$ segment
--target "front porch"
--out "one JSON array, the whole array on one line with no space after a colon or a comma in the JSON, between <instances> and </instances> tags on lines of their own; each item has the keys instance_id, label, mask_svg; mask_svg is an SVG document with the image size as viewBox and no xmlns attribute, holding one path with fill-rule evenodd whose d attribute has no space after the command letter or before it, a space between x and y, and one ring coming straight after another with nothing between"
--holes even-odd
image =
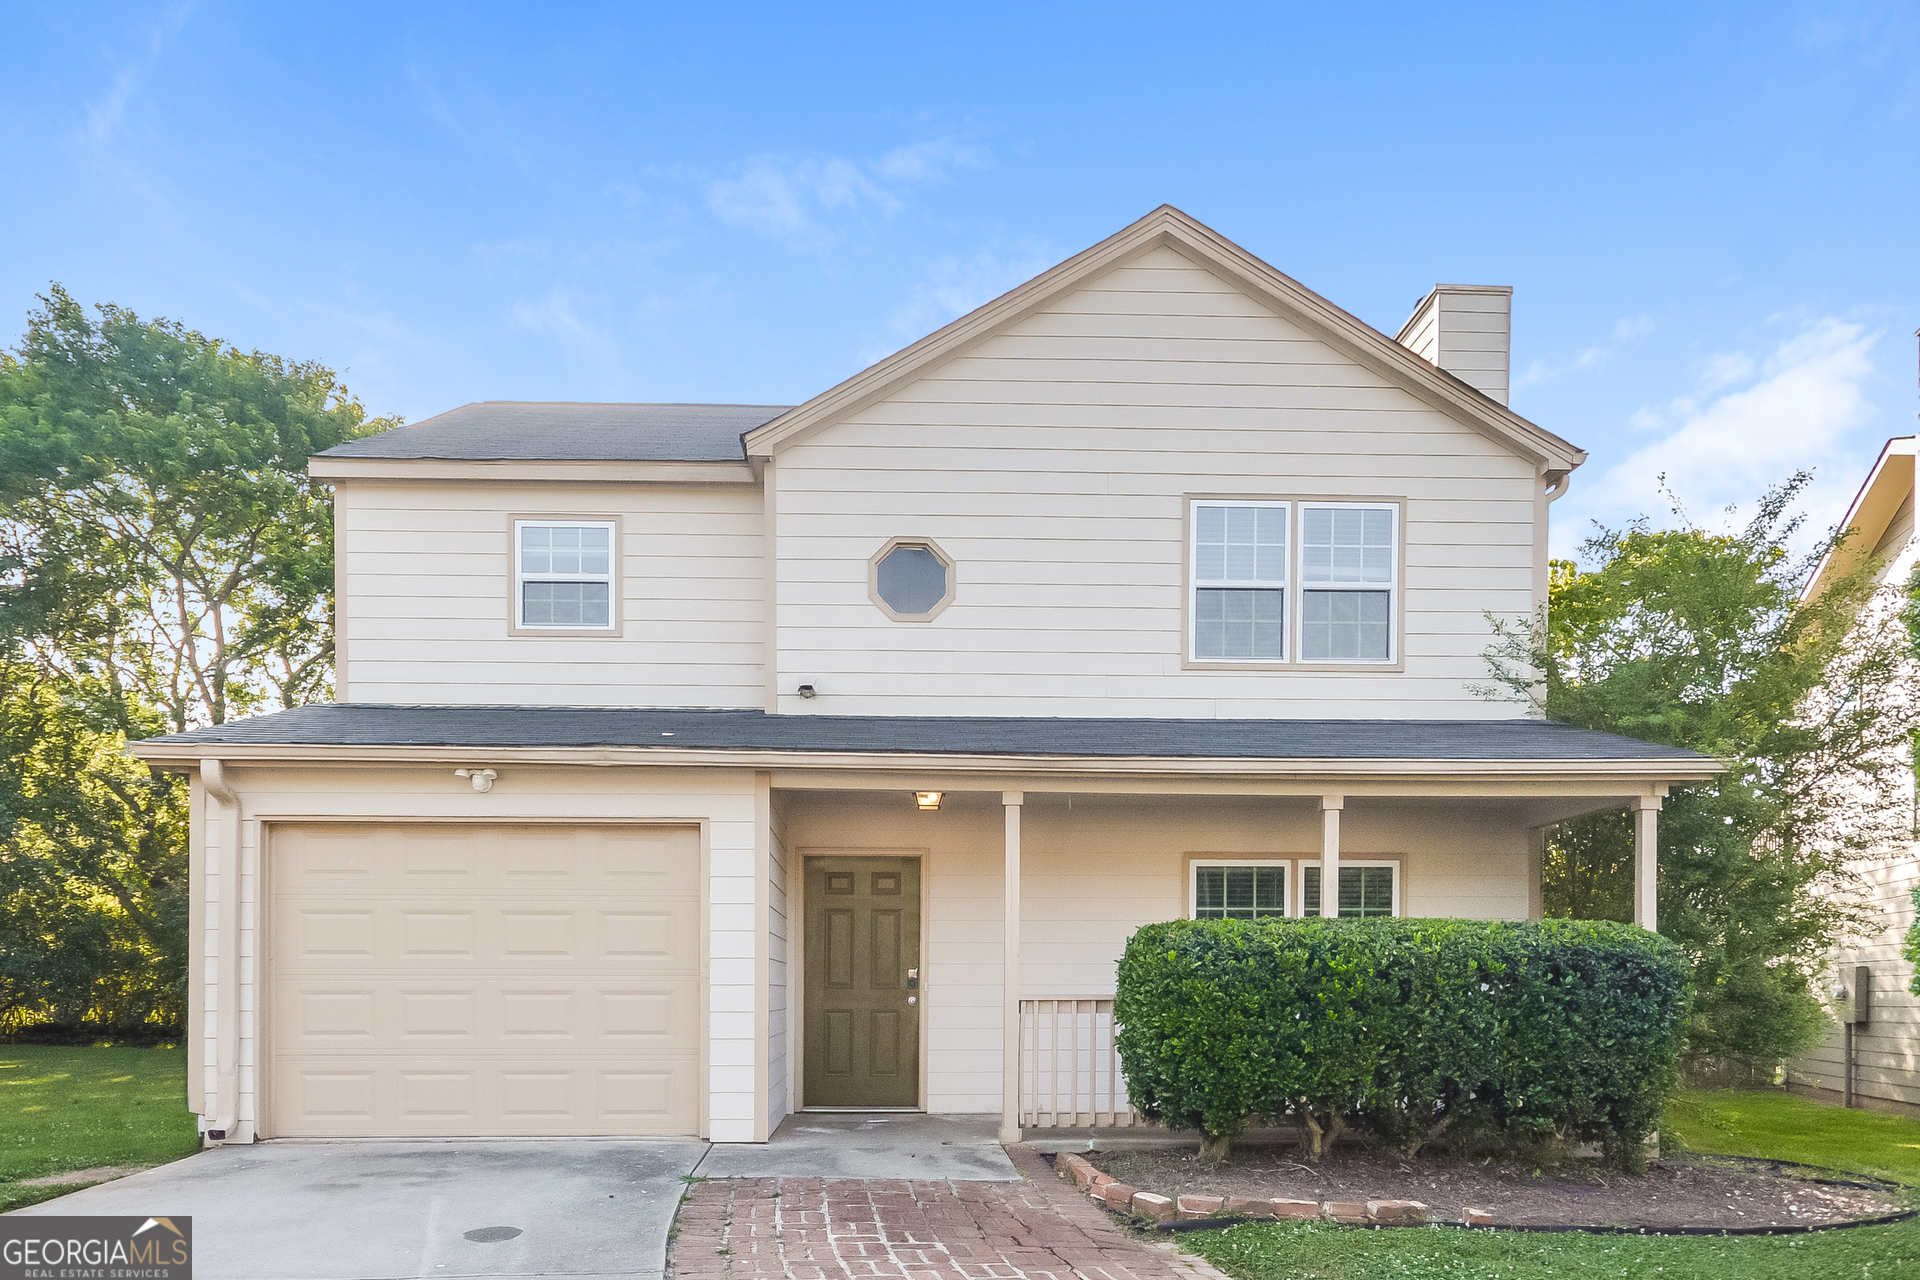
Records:
<instances>
[{"instance_id":1,"label":"front porch","mask_svg":"<svg viewBox=\"0 0 1920 1280\"><path fill-rule=\"evenodd\" d=\"M912 1070L918 1083L883 1100L932 1113L998 1114L1001 1141L1018 1141L1025 1130L1130 1126L1136 1122L1111 1040L1115 964L1134 928L1180 917L1328 914L1537 919L1545 829L1553 822L1611 806L1636 811L1638 922L1653 928L1657 816L1668 782L1657 777L1478 780L1425 776L1332 788L1310 779L945 777L806 774L769 779L768 1027L770 1129L786 1111L860 1104L845 1086L878 1041L859 1028L887 1024L913 1037L880 1045L880 1075ZM824 882L807 870L908 867L915 943L896 964L885 950L829 956ZM858 972L868 1002L827 1013ZM830 1095L819 1087L829 1072L840 1078ZM833 907L844 914L858 905L850 896ZM838 938L850 946L850 915ZM808 1042L837 1036L828 1050Z\"/></svg>"}]
</instances>

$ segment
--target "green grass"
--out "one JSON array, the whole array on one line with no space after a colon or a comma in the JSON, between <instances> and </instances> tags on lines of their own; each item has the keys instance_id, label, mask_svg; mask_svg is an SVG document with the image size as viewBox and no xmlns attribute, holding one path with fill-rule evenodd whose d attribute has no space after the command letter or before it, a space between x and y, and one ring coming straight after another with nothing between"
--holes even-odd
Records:
<instances>
[{"instance_id":1,"label":"green grass","mask_svg":"<svg viewBox=\"0 0 1920 1280\"><path fill-rule=\"evenodd\" d=\"M1920 1122L1894 1115L1833 1107L1775 1090L1707 1091L1683 1090L1669 1105L1662 1134L1679 1140L1683 1150L1792 1160L1920 1185Z\"/></svg>"},{"instance_id":2,"label":"green grass","mask_svg":"<svg viewBox=\"0 0 1920 1280\"><path fill-rule=\"evenodd\" d=\"M1238 1280L1547 1280L1844 1280L1887 1280L1920 1276L1920 1220L1897 1224L1781 1237L1633 1237L1423 1228L1365 1231L1324 1224L1252 1225L1180 1236L1181 1247L1205 1257ZM1920 1124L1899 1117L1833 1108L1775 1091L1682 1091L1667 1111L1665 1134L1687 1150L1785 1159L1920 1184Z\"/></svg>"},{"instance_id":3,"label":"green grass","mask_svg":"<svg viewBox=\"0 0 1920 1280\"><path fill-rule=\"evenodd\" d=\"M177 1159L199 1149L195 1118L185 1107L184 1050L123 1047L0 1046L0 1212L55 1197L78 1187L33 1188L16 1185L22 1179L104 1166L148 1166Z\"/></svg>"}]
</instances>

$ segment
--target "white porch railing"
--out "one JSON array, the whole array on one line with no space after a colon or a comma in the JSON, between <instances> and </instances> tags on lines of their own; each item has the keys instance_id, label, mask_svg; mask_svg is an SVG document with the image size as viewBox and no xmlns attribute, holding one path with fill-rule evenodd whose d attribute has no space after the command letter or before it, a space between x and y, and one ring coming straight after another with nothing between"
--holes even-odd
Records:
<instances>
[{"instance_id":1,"label":"white porch railing","mask_svg":"<svg viewBox=\"0 0 1920 1280\"><path fill-rule=\"evenodd\" d=\"M1126 1084L1114 1043L1113 999L1109 998L1051 998L1020 1001L1020 1124L1025 1127L1123 1127L1142 1123L1128 1101Z\"/></svg>"}]
</instances>

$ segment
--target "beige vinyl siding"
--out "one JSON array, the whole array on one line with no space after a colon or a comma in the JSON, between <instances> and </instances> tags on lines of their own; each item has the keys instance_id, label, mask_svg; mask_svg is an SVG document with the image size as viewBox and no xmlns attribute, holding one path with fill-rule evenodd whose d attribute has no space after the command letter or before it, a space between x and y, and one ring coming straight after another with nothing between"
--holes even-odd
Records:
<instances>
[{"instance_id":1,"label":"beige vinyl siding","mask_svg":"<svg viewBox=\"0 0 1920 1280\"><path fill-rule=\"evenodd\" d=\"M1011 326L882 401L781 451L777 471L778 709L806 713L1506 718L1522 709L1479 699L1467 687L1485 679L1486 612L1518 620L1535 605L1536 468L1472 428L1454 421L1171 250L1158 248ZM1246 672L1185 669L1185 495L1406 498L1403 672ZM865 561L891 537L928 537L957 559L957 600L930 624L893 623L867 600ZM816 685L817 699L796 698L800 683Z\"/></svg>"},{"instance_id":2,"label":"beige vinyl siding","mask_svg":"<svg viewBox=\"0 0 1920 1280\"><path fill-rule=\"evenodd\" d=\"M1902 957L1902 943L1916 916L1910 894L1920 883L1920 846L1910 846L1900 859L1862 870L1870 887L1866 902L1877 926L1859 945L1837 949L1832 956L1832 969L1822 983L1829 986L1836 976L1852 984L1854 965L1870 965L1875 983L1870 1026L1855 1032L1856 1090L1865 1096L1920 1107L1920 999L1907 990L1915 968ZM1797 1083L1838 1091L1844 1086L1843 1035L1837 1028L1815 1049L1790 1063L1791 1078Z\"/></svg>"},{"instance_id":3,"label":"beige vinyl siding","mask_svg":"<svg viewBox=\"0 0 1920 1280\"><path fill-rule=\"evenodd\" d=\"M339 483L336 498L342 573L343 701L757 707L763 703L764 593L760 494L744 486L579 485L361 481ZM620 519L620 634L616 637L509 636L512 613L511 519L515 514Z\"/></svg>"},{"instance_id":4,"label":"beige vinyl siding","mask_svg":"<svg viewBox=\"0 0 1920 1280\"><path fill-rule=\"evenodd\" d=\"M751 772L689 769L624 770L548 767L502 767L492 792L482 795L444 769L407 766L383 769L307 767L287 770L229 767L226 775L241 797L239 974L240 1058L238 1141L251 1141L259 1112L255 1065L261 1061L256 1024L262 943L258 930L262 834L277 821L379 820L436 822L542 820L571 822L640 821L699 826L703 832L709 929L702 957L709 985L707 1048L710 1066L700 1105L711 1137L724 1141L753 1141L755 1102L752 1066L761 1028L755 1013L755 899L762 886L756 871L755 798ZM207 866L206 957L190 1030L203 1044L205 1092L193 1108L211 1116L216 1063L218 915L218 824L202 811Z\"/></svg>"},{"instance_id":5,"label":"beige vinyl siding","mask_svg":"<svg viewBox=\"0 0 1920 1280\"><path fill-rule=\"evenodd\" d=\"M1886 561L1896 561L1905 550L1914 533L1915 523L1915 495L1910 489L1904 500L1893 516L1886 531L1873 551L1874 557Z\"/></svg>"},{"instance_id":6,"label":"beige vinyl siding","mask_svg":"<svg viewBox=\"0 0 1920 1280\"><path fill-rule=\"evenodd\" d=\"M1318 858L1321 826L1317 806L1301 801L1073 796L1027 793L1022 816L1021 996L1028 998L1112 996L1115 966L1129 936L1142 924L1185 916L1189 854ZM928 1109L937 1112L991 1112L1000 1110L1004 812L992 794L950 793L937 813L920 813L905 794L796 793L786 810L790 847L797 855L880 850L921 854L930 889L924 940ZM1402 909L1408 915L1524 919L1528 908L1526 831L1497 804L1350 800L1342 819L1344 856L1405 855Z\"/></svg>"}]
</instances>

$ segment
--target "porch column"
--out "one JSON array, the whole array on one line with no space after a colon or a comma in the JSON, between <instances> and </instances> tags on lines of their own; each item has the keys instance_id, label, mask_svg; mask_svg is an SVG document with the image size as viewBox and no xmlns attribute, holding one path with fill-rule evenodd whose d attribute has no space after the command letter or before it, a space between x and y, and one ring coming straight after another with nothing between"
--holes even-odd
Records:
<instances>
[{"instance_id":1,"label":"porch column","mask_svg":"<svg viewBox=\"0 0 1920 1280\"><path fill-rule=\"evenodd\" d=\"M1344 798L1338 795L1322 795L1321 800L1323 831L1321 862L1321 881L1320 914L1322 918L1337 918L1339 909L1340 851L1340 819Z\"/></svg>"},{"instance_id":2,"label":"porch column","mask_svg":"<svg viewBox=\"0 0 1920 1280\"><path fill-rule=\"evenodd\" d=\"M1546 826L1528 829L1528 920L1540 920L1544 918L1543 883L1547 830Z\"/></svg>"},{"instance_id":3,"label":"porch column","mask_svg":"<svg viewBox=\"0 0 1920 1280\"><path fill-rule=\"evenodd\" d=\"M1002 796L1005 818L1003 1000L1003 1115L998 1139L1003 1143L1021 1140L1019 1087L1020 1077L1020 944L1020 826L1023 791L1004 791Z\"/></svg>"},{"instance_id":4,"label":"porch column","mask_svg":"<svg viewBox=\"0 0 1920 1280\"><path fill-rule=\"evenodd\" d=\"M1634 816L1634 922L1649 930L1657 930L1657 821L1662 802L1659 797L1637 797L1628 804Z\"/></svg>"}]
</instances>

